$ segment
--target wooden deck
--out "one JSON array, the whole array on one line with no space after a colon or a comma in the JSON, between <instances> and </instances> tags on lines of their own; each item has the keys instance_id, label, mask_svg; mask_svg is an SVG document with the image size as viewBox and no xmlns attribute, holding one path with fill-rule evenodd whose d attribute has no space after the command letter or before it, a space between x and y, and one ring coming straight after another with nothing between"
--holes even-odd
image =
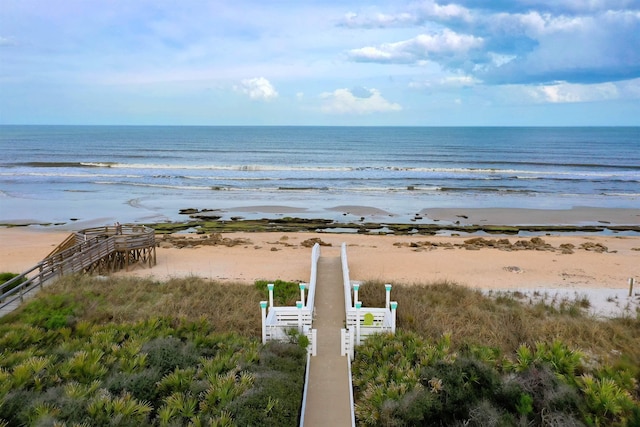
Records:
<instances>
[{"instance_id":1,"label":"wooden deck","mask_svg":"<svg viewBox=\"0 0 640 427\"><path fill-rule=\"evenodd\" d=\"M30 269L0 286L0 316L14 310L24 299L29 293L41 288L54 279L66 274L79 273L93 273L112 272L123 268L127 269L133 265L146 265L151 266L156 264L156 247L154 230L143 226L106 226L92 228L73 233L59 245L42 261Z\"/></svg>"}]
</instances>

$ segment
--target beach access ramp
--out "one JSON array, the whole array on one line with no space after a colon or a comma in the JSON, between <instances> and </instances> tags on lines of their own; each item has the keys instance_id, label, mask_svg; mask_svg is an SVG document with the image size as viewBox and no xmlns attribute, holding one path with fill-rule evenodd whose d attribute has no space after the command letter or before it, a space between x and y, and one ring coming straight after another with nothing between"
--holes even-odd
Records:
<instances>
[{"instance_id":1,"label":"beach access ramp","mask_svg":"<svg viewBox=\"0 0 640 427\"><path fill-rule=\"evenodd\" d=\"M309 427L322 426L353 426L350 372L349 365L350 361L347 355L341 355L341 331L346 320L341 259L337 257L321 257L318 261L317 290L316 288L314 327L317 331L317 338L318 342L317 355L311 358L308 380L306 403L304 413L304 425Z\"/></svg>"}]
</instances>

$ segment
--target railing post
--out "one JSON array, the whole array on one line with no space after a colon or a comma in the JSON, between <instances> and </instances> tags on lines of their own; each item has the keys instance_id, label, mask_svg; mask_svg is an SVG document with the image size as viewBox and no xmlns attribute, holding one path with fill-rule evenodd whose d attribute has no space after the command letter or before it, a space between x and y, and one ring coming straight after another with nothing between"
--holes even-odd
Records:
<instances>
[{"instance_id":1,"label":"railing post","mask_svg":"<svg viewBox=\"0 0 640 427\"><path fill-rule=\"evenodd\" d=\"M266 344L267 339L266 334L266 317L267 301L260 301L261 312L262 326L262 344Z\"/></svg>"},{"instance_id":2,"label":"railing post","mask_svg":"<svg viewBox=\"0 0 640 427\"><path fill-rule=\"evenodd\" d=\"M392 316L391 320L392 328L392 333L394 333L395 335L396 325L397 303L396 301L395 301L391 301L390 304Z\"/></svg>"},{"instance_id":3,"label":"railing post","mask_svg":"<svg viewBox=\"0 0 640 427\"><path fill-rule=\"evenodd\" d=\"M362 302L358 301L355 306L356 310L356 345L360 345L360 327L361 329L360 322L360 311L362 304Z\"/></svg>"},{"instance_id":4,"label":"railing post","mask_svg":"<svg viewBox=\"0 0 640 427\"><path fill-rule=\"evenodd\" d=\"M357 305L358 301L358 298L359 284L355 283L353 284L354 298L354 306Z\"/></svg>"},{"instance_id":5,"label":"railing post","mask_svg":"<svg viewBox=\"0 0 640 427\"><path fill-rule=\"evenodd\" d=\"M271 283L267 285L269 294L269 307L270 311L273 306L274 302L273 303L274 293L274 285L275 284Z\"/></svg>"},{"instance_id":6,"label":"railing post","mask_svg":"<svg viewBox=\"0 0 640 427\"><path fill-rule=\"evenodd\" d=\"M303 334L303 327L302 310L303 306L302 301L296 301L296 306L298 309L298 329L299 333Z\"/></svg>"},{"instance_id":7,"label":"railing post","mask_svg":"<svg viewBox=\"0 0 640 427\"><path fill-rule=\"evenodd\" d=\"M303 283L300 283L299 286L301 294L301 299L303 307L305 304L305 286L307 286Z\"/></svg>"},{"instance_id":8,"label":"railing post","mask_svg":"<svg viewBox=\"0 0 640 427\"><path fill-rule=\"evenodd\" d=\"M629 287L629 297L632 297L634 284L634 278L630 278L628 279Z\"/></svg>"},{"instance_id":9,"label":"railing post","mask_svg":"<svg viewBox=\"0 0 640 427\"><path fill-rule=\"evenodd\" d=\"M386 303L385 307L388 311L390 307L390 294L392 287L392 285L390 284L385 284L386 299Z\"/></svg>"},{"instance_id":10,"label":"railing post","mask_svg":"<svg viewBox=\"0 0 640 427\"><path fill-rule=\"evenodd\" d=\"M317 329L311 329L311 354L312 356L316 356L317 354Z\"/></svg>"}]
</instances>

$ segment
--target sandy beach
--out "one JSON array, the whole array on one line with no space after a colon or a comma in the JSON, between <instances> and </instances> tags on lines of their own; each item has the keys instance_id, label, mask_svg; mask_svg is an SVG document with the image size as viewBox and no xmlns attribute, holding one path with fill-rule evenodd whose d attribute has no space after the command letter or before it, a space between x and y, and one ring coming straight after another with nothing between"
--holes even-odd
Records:
<instances>
[{"instance_id":1,"label":"sandy beach","mask_svg":"<svg viewBox=\"0 0 640 427\"><path fill-rule=\"evenodd\" d=\"M322 243L322 256L338 257L342 242L347 244L351 279L362 281L374 280L388 283L415 284L446 280L474 288L489 290L519 290L584 295L605 301L625 299L628 294L628 278L640 278L640 236L565 235L549 235L537 237L502 236L413 236L307 233L273 233L228 233L221 237L234 241L232 246L207 244L206 236L191 234L158 236L157 265L152 268L137 266L119 274L165 280L172 277L197 276L223 281L250 284L259 279L276 280L308 281L310 272L310 239L319 239ZM53 250L69 233L62 231L17 227L0 229L0 271L20 272L34 265Z\"/></svg>"}]
</instances>

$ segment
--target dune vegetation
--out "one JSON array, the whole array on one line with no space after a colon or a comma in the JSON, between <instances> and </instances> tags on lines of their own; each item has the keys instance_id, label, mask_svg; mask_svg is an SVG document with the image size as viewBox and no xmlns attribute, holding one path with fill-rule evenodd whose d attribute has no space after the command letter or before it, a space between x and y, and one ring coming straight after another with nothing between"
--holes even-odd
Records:
<instances>
[{"instance_id":1,"label":"dune vegetation","mask_svg":"<svg viewBox=\"0 0 640 427\"><path fill-rule=\"evenodd\" d=\"M359 425L391 426L419 425L500 426L580 426L640 425L640 316L609 319L598 319L587 314L588 301L582 298L570 301L528 303L508 294L489 297L479 291L447 283L424 286L393 286L393 299L398 301L398 334L376 336L357 349L353 369L357 419ZM363 306L384 306L384 286L365 284L359 288Z\"/></svg>"},{"instance_id":2,"label":"dune vegetation","mask_svg":"<svg viewBox=\"0 0 640 427\"><path fill-rule=\"evenodd\" d=\"M158 282L148 279L68 276L41 291L15 312L0 319L0 425L194 425L298 425L306 352L297 342L260 344L260 300L266 299L266 281L250 285L216 283L194 277ZM490 296L455 284L441 283L422 286L394 284L393 299L398 301L398 334L373 336L357 349L353 369L357 424L363 426L461 425L492 426L640 425L640 316L598 320L584 313L588 300L528 303L508 294ZM385 288L366 283L359 290L364 306L383 306ZM296 283L278 282L275 304L292 306L300 294Z\"/></svg>"},{"instance_id":3,"label":"dune vegetation","mask_svg":"<svg viewBox=\"0 0 640 427\"><path fill-rule=\"evenodd\" d=\"M69 276L46 288L16 311L0 319L0 426L27 425L52 426L128 426L151 425L165 426L298 425L307 350L296 343L271 343L265 346L260 343L260 315L259 302L265 295L259 286L223 285L195 278L177 279L162 283L144 279L108 278Z\"/></svg>"}]
</instances>

